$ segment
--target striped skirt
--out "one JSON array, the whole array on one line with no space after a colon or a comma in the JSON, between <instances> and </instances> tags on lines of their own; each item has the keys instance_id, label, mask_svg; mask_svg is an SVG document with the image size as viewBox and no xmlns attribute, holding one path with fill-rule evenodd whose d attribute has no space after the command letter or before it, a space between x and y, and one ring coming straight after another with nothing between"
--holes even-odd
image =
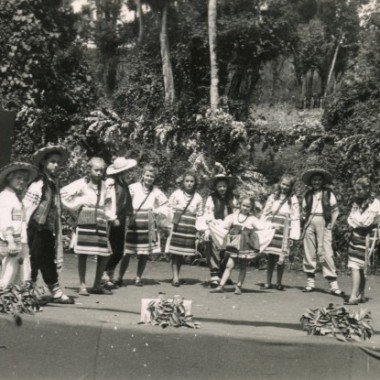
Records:
<instances>
[{"instance_id":1,"label":"striped skirt","mask_svg":"<svg viewBox=\"0 0 380 380\"><path fill-rule=\"evenodd\" d=\"M194 256L196 253L196 230L195 226L196 220L196 216L186 211L181 217L179 222L173 230L170 237L170 241L169 245L168 252L172 254L184 256Z\"/></svg>"},{"instance_id":2,"label":"striped skirt","mask_svg":"<svg viewBox=\"0 0 380 380\"><path fill-rule=\"evenodd\" d=\"M226 247L226 251L231 258L235 258L248 260L256 258L260 254L259 247L259 242L257 236L253 230L245 229L236 234L228 234L227 237Z\"/></svg>"},{"instance_id":3,"label":"striped skirt","mask_svg":"<svg viewBox=\"0 0 380 380\"><path fill-rule=\"evenodd\" d=\"M364 269L365 265L366 255L367 250L373 245L375 238L375 230L373 230L368 233L368 230L362 229L356 229L352 231L349 243L348 252L348 267L358 269Z\"/></svg>"},{"instance_id":4,"label":"striped skirt","mask_svg":"<svg viewBox=\"0 0 380 380\"><path fill-rule=\"evenodd\" d=\"M108 240L107 225L106 218L103 210L97 209L97 221L95 226L93 223L87 224L81 224L77 226L76 230L76 234L74 240L74 252L77 254L82 254L104 256L109 256L111 252Z\"/></svg>"},{"instance_id":5,"label":"striped skirt","mask_svg":"<svg viewBox=\"0 0 380 380\"><path fill-rule=\"evenodd\" d=\"M281 255L284 249L287 254L288 252L288 246L289 234L288 226L284 226L288 221L287 217L282 215L277 215L272 219L272 223L276 228L274 236L268 247L265 249L264 253L268 254ZM288 231L285 231L286 228Z\"/></svg>"},{"instance_id":6,"label":"striped skirt","mask_svg":"<svg viewBox=\"0 0 380 380\"><path fill-rule=\"evenodd\" d=\"M129 225L126 237L125 248L125 254L140 254L142 255L157 254L161 253L160 238L153 220L153 216L148 215L152 212L148 210L141 210L135 213Z\"/></svg>"}]
</instances>

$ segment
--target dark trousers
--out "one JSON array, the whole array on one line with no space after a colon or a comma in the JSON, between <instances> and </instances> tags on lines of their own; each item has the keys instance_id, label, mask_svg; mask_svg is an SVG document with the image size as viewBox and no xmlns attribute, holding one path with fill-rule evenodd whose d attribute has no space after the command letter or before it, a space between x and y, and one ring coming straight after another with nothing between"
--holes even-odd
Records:
<instances>
[{"instance_id":1,"label":"dark trousers","mask_svg":"<svg viewBox=\"0 0 380 380\"><path fill-rule=\"evenodd\" d=\"M40 270L44 281L48 286L56 284L58 281L58 276L57 267L55 261L55 238L52 231L46 230L40 230L32 224L29 224L27 231L28 237L28 242L30 251L31 273L31 278L34 283L37 279L38 271Z\"/></svg>"},{"instance_id":2,"label":"dark trousers","mask_svg":"<svg viewBox=\"0 0 380 380\"><path fill-rule=\"evenodd\" d=\"M116 227L111 225L109 232L109 240L111 247L112 253L109 258L108 262L106 266L106 271L113 271L116 267L122 258L124 254L124 244L125 226L120 226Z\"/></svg>"}]
</instances>

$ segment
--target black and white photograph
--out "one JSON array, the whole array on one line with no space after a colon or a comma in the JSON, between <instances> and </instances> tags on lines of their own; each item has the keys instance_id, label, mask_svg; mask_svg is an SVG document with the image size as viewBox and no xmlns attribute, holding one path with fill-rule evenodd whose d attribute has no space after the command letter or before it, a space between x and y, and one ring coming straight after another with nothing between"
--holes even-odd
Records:
<instances>
[{"instance_id":1,"label":"black and white photograph","mask_svg":"<svg viewBox=\"0 0 380 380\"><path fill-rule=\"evenodd\" d=\"M380 379L380 0L0 0L0 380L343 380Z\"/></svg>"}]
</instances>

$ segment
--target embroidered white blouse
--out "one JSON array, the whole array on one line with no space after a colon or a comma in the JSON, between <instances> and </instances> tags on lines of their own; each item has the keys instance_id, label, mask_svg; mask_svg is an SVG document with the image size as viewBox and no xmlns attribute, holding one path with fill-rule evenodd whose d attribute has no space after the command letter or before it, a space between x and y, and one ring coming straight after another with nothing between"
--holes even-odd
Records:
<instances>
[{"instance_id":1,"label":"embroidered white blouse","mask_svg":"<svg viewBox=\"0 0 380 380\"><path fill-rule=\"evenodd\" d=\"M97 202L98 194L98 186L86 181L84 177L73 182L66 186L61 189L61 199L63 206L72 211L77 211L83 206L91 206L95 207ZM106 186L104 180L101 183L99 203L99 207L103 207L104 205L106 190Z\"/></svg>"},{"instance_id":2,"label":"embroidered white blouse","mask_svg":"<svg viewBox=\"0 0 380 380\"><path fill-rule=\"evenodd\" d=\"M177 189L179 190L175 190L169 198L169 204L172 210L173 211L180 210L184 210L191 199L190 205L187 207L187 211L194 214L198 217L202 216L203 212L203 200L199 193L195 193L193 198L191 201L192 195L186 194L183 190Z\"/></svg>"},{"instance_id":3,"label":"embroidered white blouse","mask_svg":"<svg viewBox=\"0 0 380 380\"><path fill-rule=\"evenodd\" d=\"M286 197L283 193L280 195L279 199L275 199L274 194L271 194L268 199L265 206L261 216L261 220L271 221L271 217L275 214L290 218L290 227L289 238L295 240L300 239L300 211L298 199L294 194L290 199L290 206L288 201L284 201Z\"/></svg>"},{"instance_id":4,"label":"embroidered white blouse","mask_svg":"<svg viewBox=\"0 0 380 380\"><path fill-rule=\"evenodd\" d=\"M132 199L133 210L152 210L156 212L161 211L168 207L168 199L166 196L158 187L154 186L151 192L145 190L141 182L137 182L129 185L130 192ZM145 201L141 208L140 207L144 199ZM148 192L149 196L147 198Z\"/></svg>"},{"instance_id":5,"label":"embroidered white blouse","mask_svg":"<svg viewBox=\"0 0 380 380\"><path fill-rule=\"evenodd\" d=\"M13 189L6 187L0 194L0 239L9 242L13 242L14 235L21 235L21 242L27 244L26 224L25 211L21 201L19 199Z\"/></svg>"},{"instance_id":6,"label":"embroidered white blouse","mask_svg":"<svg viewBox=\"0 0 380 380\"><path fill-rule=\"evenodd\" d=\"M373 202L363 211L361 211L360 207L357 203L353 203L350 213L348 217L348 223L351 227L355 228L362 227L368 227L374 224L378 224L380 221L380 201L375 198Z\"/></svg>"},{"instance_id":7,"label":"embroidered white blouse","mask_svg":"<svg viewBox=\"0 0 380 380\"><path fill-rule=\"evenodd\" d=\"M238 213L234 213L227 216L224 220L222 224L223 228L228 230L234 225L241 226L246 229L263 230L272 228L271 223L261 220L252 215L248 216Z\"/></svg>"}]
</instances>

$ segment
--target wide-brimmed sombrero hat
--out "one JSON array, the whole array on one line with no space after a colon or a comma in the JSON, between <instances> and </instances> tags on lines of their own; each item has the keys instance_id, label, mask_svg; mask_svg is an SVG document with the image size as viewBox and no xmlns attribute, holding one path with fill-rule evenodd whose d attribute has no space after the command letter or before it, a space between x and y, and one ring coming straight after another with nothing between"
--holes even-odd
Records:
<instances>
[{"instance_id":1,"label":"wide-brimmed sombrero hat","mask_svg":"<svg viewBox=\"0 0 380 380\"><path fill-rule=\"evenodd\" d=\"M124 157L117 157L111 165L107 167L106 174L108 175L112 175L123 172L127 170L131 169L137 166L137 161L134 159L127 159Z\"/></svg>"},{"instance_id":2,"label":"wide-brimmed sombrero hat","mask_svg":"<svg viewBox=\"0 0 380 380\"><path fill-rule=\"evenodd\" d=\"M66 148L62 145L49 145L42 148L36 151L33 155L33 164L37 166L38 167L47 155L54 153L60 154L62 158L62 163L64 163L68 158L68 152Z\"/></svg>"},{"instance_id":3,"label":"wide-brimmed sombrero hat","mask_svg":"<svg viewBox=\"0 0 380 380\"><path fill-rule=\"evenodd\" d=\"M228 188L230 188L234 187L236 182L234 178L223 173L220 173L211 178L208 182L208 186L211 190L215 190L216 189L216 185L218 181L223 181L227 182Z\"/></svg>"},{"instance_id":4,"label":"wide-brimmed sombrero hat","mask_svg":"<svg viewBox=\"0 0 380 380\"><path fill-rule=\"evenodd\" d=\"M15 171L20 170L24 170L28 172L29 176L29 181L27 182L32 182L37 176L39 172L38 168L35 166L31 164L22 162L15 162L5 166L0 169L0 184L2 185L6 185L6 179L9 174Z\"/></svg>"},{"instance_id":5,"label":"wide-brimmed sombrero hat","mask_svg":"<svg viewBox=\"0 0 380 380\"><path fill-rule=\"evenodd\" d=\"M312 168L305 171L302 175L302 180L307 186L311 186L311 180L314 175L321 175L324 179L324 183L327 184L332 184L332 176L330 172L325 169L316 167L317 168Z\"/></svg>"}]
</instances>

